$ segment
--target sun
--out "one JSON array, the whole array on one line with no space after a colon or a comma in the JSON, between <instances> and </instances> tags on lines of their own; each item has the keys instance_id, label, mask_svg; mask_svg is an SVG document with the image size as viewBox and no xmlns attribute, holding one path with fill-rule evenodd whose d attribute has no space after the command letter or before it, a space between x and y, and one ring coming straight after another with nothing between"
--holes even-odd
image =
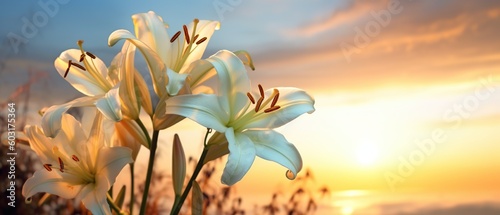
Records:
<instances>
[{"instance_id":1,"label":"sun","mask_svg":"<svg viewBox=\"0 0 500 215\"><path fill-rule=\"evenodd\" d=\"M363 143L358 146L356 150L356 158L359 164L363 165L364 166L371 166L377 163L377 162L379 158L379 151L377 146L374 142L368 141L363 141Z\"/></svg>"}]
</instances>

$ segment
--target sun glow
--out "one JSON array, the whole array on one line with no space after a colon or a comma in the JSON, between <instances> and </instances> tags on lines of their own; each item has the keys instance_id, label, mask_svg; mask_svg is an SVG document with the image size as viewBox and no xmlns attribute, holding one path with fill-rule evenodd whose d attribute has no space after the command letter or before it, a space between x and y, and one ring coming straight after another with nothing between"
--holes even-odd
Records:
<instances>
[{"instance_id":1,"label":"sun glow","mask_svg":"<svg viewBox=\"0 0 500 215\"><path fill-rule=\"evenodd\" d=\"M367 140L357 147L356 152L356 158L359 164L366 166L371 166L377 163L377 162L379 158L379 152L378 148L375 143Z\"/></svg>"},{"instance_id":2,"label":"sun glow","mask_svg":"<svg viewBox=\"0 0 500 215\"><path fill-rule=\"evenodd\" d=\"M354 211L353 207L349 206L345 206L341 208L341 211L342 215L351 215Z\"/></svg>"}]
</instances>

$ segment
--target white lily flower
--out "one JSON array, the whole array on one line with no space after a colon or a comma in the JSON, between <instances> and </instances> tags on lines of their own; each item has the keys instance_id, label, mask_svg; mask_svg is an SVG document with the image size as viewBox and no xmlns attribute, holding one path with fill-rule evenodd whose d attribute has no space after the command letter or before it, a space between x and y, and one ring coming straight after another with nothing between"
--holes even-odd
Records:
<instances>
[{"instance_id":1,"label":"white lily flower","mask_svg":"<svg viewBox=\"0 0 500 215\"><path fill-rule=\"evenodd\" d=\"M220 27L220 23L216 21L204 20L200 20L196 19L188 25L184 25L182 30L177 32L171 37L168 35L166 28L168 27L160 16L156 15L152 10L147 13L140 13L132 16L135 30L135 36L127 30L120 29L112 33L109 38L108 44L112 46L118 41L122 39L126 39L132 42L142 51L142 49L148 50L150 49L157 53L160 58L167 68L167 74L170 79L166 87L169 95L177 95L184 86L186 78L193 70L202 69L198 67L190 67L190 64L201 58L213 33ZM151 74L156 77L160 74ZM195 71L195 73L204 73L199 71ZM164 95L157 94L160 98ZM152 81L156 82L155 78ZM154 86L159 86L155 83Z\"/></svg>"},{"instance_id":2,"label":"white lily flower","mask_svg":"<svg viewBox=\"0 0 500 215\"><path fill-rule=\"evenodd\" d=\"M223 50L207 59L213 66L217 72L219 81L219 88L217 94L210 94L182 95L170 98L166 103L166 114L177 114L191 119L208 128L212 128L224 134L228 143L229 155L222 177L222 182L228 185L236 183L244 176L251 166L256 156L279 163L288 169L286 177L293 179L302 168L302 161L299 153L295 147L285 139L283 135L271 129L284 125L304 113L312 113L314 109L314 99L304 91L294 88L277 88L265 91L259 86L259 93L251 93L250 82L244 64L235 54Z\"/></svg>"},{"instance_id":3,"label":"white lily flower","mask_svg":"<svg viewBox=\"0 0 500 215\"><path fill-rule=\"evenodd\" d=\"M109 70L103 62L92 53L84 51L82 45L83 41L79 41L80 50L76 49L70 49L63 52L54 62L55 67L59 74L76 89L86 96L82 97L61 105L55 105L47 109L42 119L42 126L44 133L50 137L55 137L58 131L61 127L61 117L67 110L73 107L90 106L95 106L106 118L116 121L120 121L124 116L128 118L134 119L138 118L140 107L136 93L136 89L143 99L143 106L148 107L149 94L145 94L147 87L143 84L138 84L144 82L139 73L135 71L133 62L135 47L127 43L123 47L122 52L118 54Z\"/></svg>"},{"instance_id":4,"label":"white lily flower","mask_svg":"<svg viewBox=\"0 0 500 215\"><path fill-rule=\"evenodd\" d=\"M151 11L137 14L132 16L135 31L135 35L124 29L116 30L109 36L108 43L111 46L115 45L119 40L125 39L136 45L139 50L145 55L147 62L151 61L148 53L152 52L156 53L166 67L166 71L156 70L150 70L154 89L158 97L156 112L152 116L154 129L159 130L167 128L175 124L183 119L183 117L165 115L164 106L165 101L171 97L179 94L190 93L192 89L211 76L215 74L208 69L209 63L198 61L202 56L213 33L220 27L220 23L216 21L202 20L196 19L188 25L184 25L182 29L170 37L166 29L168 26L164 23L162 18ZM163 82L164 76L168 78L168 82ZM190 85L186 85L186 79L193 81L189 81Z\"/></svg>"},{"instance_id":5,"label":"white lily flower","mask_svg":"<svg viewBox=\"0 0 500 215\"><path fill-rule=\"evenodd\" d=\"M35 172L34 175L25 182L22 191L23 196L29 201L33 195L43 192L50 193L68 199L76 198L78 201L82 201L86 208L90 210L93 214L112 214L107 201L107 192L114 183L117 176L127 163L133 162L130 149L125 147L109 147L102 133L101 127L102 115L99 113L95 120L89 135L87 136L78 121L68 114L62 115L62 129L54 139L48 138L38 126L26 126L26 134L29 139L31 148L35 151L43 163L44 168Z\"/></svg>"}]
</instances>

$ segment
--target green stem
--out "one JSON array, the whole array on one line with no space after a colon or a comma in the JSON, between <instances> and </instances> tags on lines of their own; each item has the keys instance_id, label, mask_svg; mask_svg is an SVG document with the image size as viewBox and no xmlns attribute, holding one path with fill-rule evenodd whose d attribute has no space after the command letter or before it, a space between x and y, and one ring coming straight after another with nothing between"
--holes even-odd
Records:
<instances>
[{"instance_id":1,"label":"green stem","mask_svg":"<svg viewBox=\"0 0 500 215\"><path fill-rule=\"evenodd\" d=\"M202 153L199 159L192 176L191 177L187 185L180 198L180 199L176 197L173 208L172 207L171 215L177 215L180 211L184 202L188 195L192 187L193 183L196 179L204 164L204 160L209 150L209 146L205 143L207 143L207 138L209 133L211 133L211 129L207 129L207 132L205 136L204 144L204 148Z\"/></svg>"},{"instance_id":2,"label":"green stem","mask_svg":"<svg viewBox=\"0 0 500 215\"><path fill-rule=\"evenodd\" d=\"M140 211L139 215L144 215L146 211L146 207L147 203L149 189L151 181L153 170L154 163L155 159L155 155L157 147L158 138L159 134L159 130L155 130L154 132L153 130L153 135L150 147L150 153L149 160L145 185Z\"/></svg>"},{"instance_id":3,"label":"green stem","mask_svg":"<svg viewBox=\"0 0 500 215\"><path fill-rule=\"evenodd\" d=\"M117 213L121 215L124 214L121 210L115 203L111 196L108 193L107 196L107 201L109 205L110 205L112 209L116 211Z\"/></svg>"},{"instance_id":4,"label":"green stem","mask_svg":"<svg viewBox=\"0 0 500 215\"><path fill-rule=\"evenodd\" d=\"M129 205L130 214L133 214L133 207L135 203L135 201L134 196L135 198L134 191L135 190L134 188L135 184L134 179L134 163L130 163L129 165L130 169L130 179L131 185L130 202L130 207Z\"/></svg>"}]
</instances>

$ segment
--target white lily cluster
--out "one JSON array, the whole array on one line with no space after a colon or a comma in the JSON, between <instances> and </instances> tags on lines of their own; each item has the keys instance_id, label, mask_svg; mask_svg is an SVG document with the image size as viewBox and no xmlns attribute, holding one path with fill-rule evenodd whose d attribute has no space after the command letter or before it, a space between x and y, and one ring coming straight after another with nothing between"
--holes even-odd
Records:
<instances>
[{"instance_id":1,"label":"white lily cluster","mask_svg":"<svg viewBox=\"0 0 500 215\"><path fill-rule=\"evenodd\" d=\"M158 132L188 118L207 128L217 131L205 144L204 159L199 161L201 165L229 153L222 177L222 183L232 185L241 180L250 168L256 156L278 163L287 169L287 177L293 180L302 168L301 156L295 146L287 141L284 136L273 129L282 126L303 114L314 112L314 99L304 91L296 88L280 87L266 90L260 85L253 87L248 76L246 66L254 69L250 55L244 51L233 52L222 50L207 58L202 58L211 36L219 27L219 22L196 19L171 36L167 32L168 25L164 23L161 17L151 12L132 15L135 34L123 29L114 31L109 37L108 44L112 46L124 39L123 48L114 58L109 67L95 55L83 49L83 41L78 41L79 48L66 50L55 60L54 65L59 74L84 96L64 104L51 106L43 114L41 128L37 126L27 126L26 131L31 147L39 156L44 168L38 171L24 184L23 194L28 200L36 193L45 192L68 198L78 198L94 214L111 214L107 192L124 166L129 163L133 163L142 145L154 153ZM174 141L173 172L176 199L181 196L186 167L184 153L178 135ZM97 113L90 131L86 131L80 122L65 112L74 107L94 107ZM142 73L134 66L136 49L141 53L147 64L152 83L146 83ZM149 115L153 138L149 136L149 132L139 116L141 112ZM213 76L219 80L215 90L204 84Z\"/></svg>"}]
</instances>

